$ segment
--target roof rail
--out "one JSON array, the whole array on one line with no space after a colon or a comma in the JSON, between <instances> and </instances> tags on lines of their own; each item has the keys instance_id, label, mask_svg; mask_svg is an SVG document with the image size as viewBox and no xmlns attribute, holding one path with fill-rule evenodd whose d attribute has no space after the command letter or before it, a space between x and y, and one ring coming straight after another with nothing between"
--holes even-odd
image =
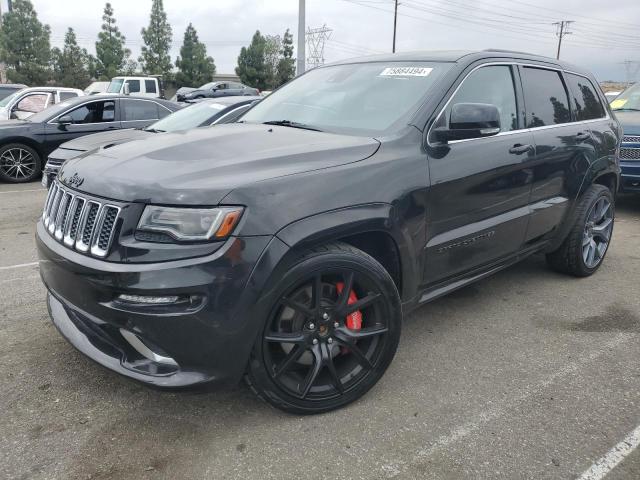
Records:
<instances>
[{"instance_id":1,"label":"roof rail","mask_svg":"<svg viewBox=\"0 0 640 480\"><path fill-rule=\"evenodd\" d=\"M538 54L534 54L527 52L517 51L505 49L499 49L489 48L482 51L489 52L504 53L519 54L523 54L533 56L543 56Z\"/></svg>"}]
</instances>

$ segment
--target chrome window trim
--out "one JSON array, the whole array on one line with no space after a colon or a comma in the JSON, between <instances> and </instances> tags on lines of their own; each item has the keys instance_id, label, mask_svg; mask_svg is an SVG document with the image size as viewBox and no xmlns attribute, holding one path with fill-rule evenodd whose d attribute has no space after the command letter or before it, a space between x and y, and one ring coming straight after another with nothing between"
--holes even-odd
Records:
<instances>
[{"instance_id":1,"label":"chrome window trim","mask_svg":"<svg viewBox=\"0 0 640 480\"><path fill-rule=\"evenodd\" d=\"M89 100L85 102L75 105L69 109L61 113L47 122L47 124L52 125L56 124L55 120L56 120L74 110L90 103L93 103L109 101L113 101L115 107L115 102L117 99L110 100L108 99L101 99L95 100ZM91 125L113 123L118 122L114 119L114 120L106 122L96 122L77 124L71 124L71 126L76 125ZM115 109L114 111L114 116L115 118Z\"/></svg>"},{"instance_id":2,"label":"chrome window trim","mask_svg":"<svg viewBox=\"0 0 640 480\"><path fill-rule=\"evenodd\" d=\"M554 68L553 66L541 65L515 61L502 61L496 62L484 63L475 67L467 73L451 95L445 104L435 117L435 119L427 132L426 138L426 142L429 147L435 147L444 145L439 143L432 143L430 140L431 132L440 117L449 105L463 84L471 74L483 67L492 66L519 66L536 68L549 70L561 73L571 73L580 76L589 80L584 74L579 74L571 71L565 70L560 67ZM570 125L581 125L587 123L604 121L610 119L608 111L605 106L605 117L583 121L575 121L559 124L547 125L538 127L524 128L502 132L491 136L467 139L447 141L447 145L487 139L518 133L534 132L540 130L563 127Z\"/></svg>"}]
</instances>

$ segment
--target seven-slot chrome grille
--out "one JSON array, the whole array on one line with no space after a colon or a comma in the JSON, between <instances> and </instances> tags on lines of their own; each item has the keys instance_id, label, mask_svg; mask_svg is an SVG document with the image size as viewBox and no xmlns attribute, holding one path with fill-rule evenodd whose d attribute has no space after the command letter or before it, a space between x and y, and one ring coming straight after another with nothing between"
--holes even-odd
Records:
<instances>
[{"instance_id":1,"label":"seven-slot chrome grille","mask_svg":"<svg viewBox=\"0 0 640 480\"><path fill-rule=\"evenodd\" d=\"M66 188L56 181L51 187L46 200L42 217L43 225L54 238L70 248L99 257L105 257L113 241L116 224L121 210L118 206L91 199Z\"/></svg>"}]
</instances>

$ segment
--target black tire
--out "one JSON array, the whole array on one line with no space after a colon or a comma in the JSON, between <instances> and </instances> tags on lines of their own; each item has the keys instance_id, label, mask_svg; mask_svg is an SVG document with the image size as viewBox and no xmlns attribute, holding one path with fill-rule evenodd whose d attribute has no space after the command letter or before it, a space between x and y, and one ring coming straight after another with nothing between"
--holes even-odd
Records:
<instances>
[{"instance_id":1,"label":"black tire","mask_svg":"<svg viewBox=\"0 0 640 480\"><path fill-rule=\"evenodd\" d=\"M551 268L559 272L579 277L590 276L599 268L603 261L610 244L615 216L614 209L615 205L613 193L605 186L596 184L591 186L579 201L576 211L575 222L564 241L558 249L546 255L547 262ZM608 230L608 239L597 259L596 263L588 264L584 249L589 247L583 243L587 241L589 229L591 231L591 239L595 238L593 234L594 226L590 220L596 205L602 203L609 203L610 219Z\"/></svg>"},{"instance_id":2,"label":"black tire","mask_svg":"<svg viewBox=\"0 0 640 480\"><path fill-rule=\"evenodd\" d=\"M32 181L39 177L42 172L42 162L40 156L37 151L27 145L18 143L13 143L0 146L0 180L11 183L24 183Z\"/></svg>"},{"instance_id":3,"label":"black tire","mask_svg":"<svg viewBox=\"0 0 640 480\"><path fill-rule=\"evenodd\" d=\"M393 359L399 342L402 316L400 296L389 274L375 259L358 249L342 243L334 243L305 251L283 269L274 286L259 303L270 306L265 319L263 330L258 337L252 352L245 378L250 387L259 397L280 410L298 414L316 414L340 408L360 398L377 383ZM363 306L357 310L361 323L358 327L348 323L356 313L344 313L354 308L356 299ZM298 339L296 344L278 341L285 334ZM282 327L287 321L291 331L283 331ZM301 294L308 295L306 304L301 298ZM274 324L279 326L278 332L274 330ZM290 318L282 320L287 312ZM351 335L362 336L354 340ZM292 326L299 321L299 328Z\"/></svg>"}]
</instances>

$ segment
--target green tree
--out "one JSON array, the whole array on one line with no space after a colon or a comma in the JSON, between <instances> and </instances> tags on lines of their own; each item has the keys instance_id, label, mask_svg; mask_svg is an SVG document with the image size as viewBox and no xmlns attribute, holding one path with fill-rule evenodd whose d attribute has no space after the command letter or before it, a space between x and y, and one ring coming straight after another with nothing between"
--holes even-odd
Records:
<instances>
[{"instance_id":1,"label":"green tree","mask_svg":"<svg viewBox=\"0 0 640 480\"><path fill-rule=\"evenodd\" d=\"M125 48L125 38L121 33L116 24L116 20L113 15L113 9L110 3L106 3L103 16L103 23L96 44L96 63L95 68L97 77L103 80L109 80L120 73L126 65L131 52Z\"/></svg>"},{"instance_id":2,"label":"green tree","mask_svg":"<svg viewBox=\"0 0 640 480\"><path fill-rule=\"evenodd\" d=\"M241 81L250 86L266 91L269 87L268 82L269 72L265 62L265 52L266 40L264 36L263 37L258 29L253 36L250 46L242 48L238 57L238 65L235 70Z\"/></svg>"},{"instance_id":3,"label":"green tree","mask_svg":"<svg viewBox=\"0 0 640 480\"><path fill-rule=\"evenodd\" d=\"M215 63L213 58L207 55L206 46L199 41L196 29L190 23L185 31L184 36L183 44L180 50L180 55L176 60L176 66L179 70L176 76L177 87L190 86L197 87L211 81L216 71Z\"/></svg>"},{"instance_id":4,"label":"green tree","mask_svg":"<svg viewBox=\"0 0 640 480\"><path fill-rule=\"evenodd\" d=\"M69 28L65 36L63 50L56 48L52 49L52 59L54 78L57 84L67 87L84 88L90 83L89 64L89 56L86 50L78 46L75 33L72 28Z\"/></svg>"},{"instance_id":5,"label":"green tree","mask_svg":"<svg viewBox=\"0 0 640 480\"><path fill-rule=\"evenodd\" d=\"M294 49L293 44L293 37L288 28L284 34L282 42L281 56L276 69L276 82L273 88L277 88L287 82L295 76L295 61L293 58Z\"/></svg>"},{"instance_id":6,"label":"green tree","mask_svg":"<svg viewBox=\"0 0 640 480\"><path fill-rule=\"evenodd\" d=\"M49 64L51 55L50 44L50 29L48 25L43 25L38 19L32 4L29 0L14 0L12 11L4 14L2 18L2 28L0 34L0 59L6 63L7 69L7 76L10 82L21 83L35 86L45 84L50 76Z\"/></svg>"},{"instance_id":7,"label":"green tree","mask_svg":"<svg viewBox=\"0 0 640 480\"><path fill-rule=\"evenodd\" d=\"M141 50L141 55L139 59L143 71L148 74L155 74L162 75L166 78L170 75L172 67L169 51L171 46L172 36L172 30L167 20L167 16L164 10L162 0L153 0L150 18L150 22L148 28L143 28L141 32L145 44Z\"/></svg>"},{"instance_id":8,"label":"green tree","mask_svg":"<svg viewBox=\"0 0 640 480\"><path fill-rule=\"evenodd\" d=\"M277 85L277 69L280 58L282 47L282 40L280 36L276 35L265 35L265 46L264 51L265 65L267 72L267 84L269 89L274 89Z\"/></svg>"}]
</instances>

